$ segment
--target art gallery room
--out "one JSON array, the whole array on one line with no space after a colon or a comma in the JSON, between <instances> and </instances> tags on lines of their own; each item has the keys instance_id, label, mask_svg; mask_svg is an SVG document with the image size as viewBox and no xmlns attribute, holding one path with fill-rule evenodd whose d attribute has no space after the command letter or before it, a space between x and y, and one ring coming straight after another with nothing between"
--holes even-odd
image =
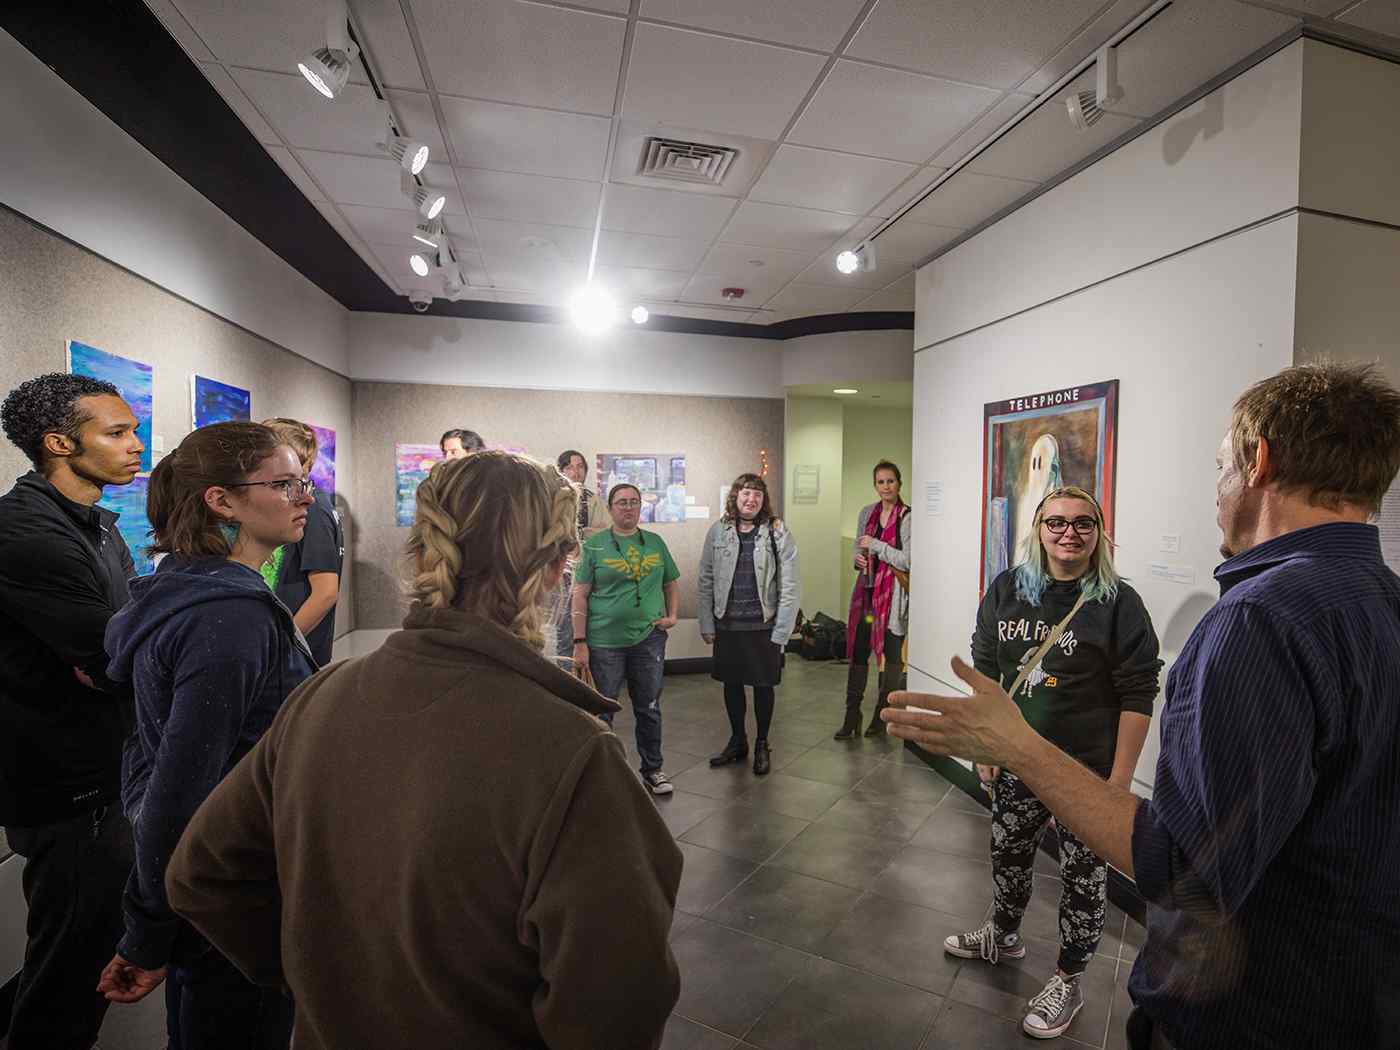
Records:
<instances>
[{"instance_id":1,"label":"art gallery room","mask_svg":"<svg viewBox=\"0 0 1400 1050\"><path fill-rule=\"evenodd\" d=\"M1048 1041L1103 1050L1400 1046L1400 795L1400 455L1400 0L112 0L0 5L0 473L0 1050L432 1047L711 1050L989 1050Z\"/></svg>"}]
</instances>

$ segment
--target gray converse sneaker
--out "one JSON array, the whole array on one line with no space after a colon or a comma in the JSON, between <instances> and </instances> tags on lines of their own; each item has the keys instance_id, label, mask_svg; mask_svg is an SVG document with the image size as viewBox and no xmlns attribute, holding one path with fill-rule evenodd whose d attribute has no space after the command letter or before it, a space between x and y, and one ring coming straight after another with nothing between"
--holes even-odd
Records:
<instances>
[{"instance_id":1,"label":"gray converse sneaker","mask_svg":"<svg viewBox=\"0 0 1400 1050\"><path fill-rule=\"evenodd\" d=\"M1027 1014L1023 1021L1023 1029L1026 1034L1038 1039L1050 1039L1058 1037L1067 1030L1084 1003L1080 982L1077 976L1064 979L1057 973L1050 978L1043 990L1029 1000Z\"/></svg>"},{"instance_id":2,"label":"gray converse sneaker","mask_svg":"<svg viewBox=\"0 0 1400 1050\"><path fill-rule=\"evenodd\" d=\"M668 795L673 793L674 788L667 775L662 770L658 769L642 773L642 779L653 795Z\"/></svg>"},{"instance_id":3,"label":"gray converse sneaker","mask_svg":"<svg viewBox=\"0 0 1400 1050\"><path fill-rule=\"evenodd\" d=\"M996 937L993 920L988 920L982 927L966 933L951 935L944 940L944 949L946 953L965 959L982 959L994 965L1002 958L1019 959L1025 957L1026 949L1017 932Z\"/></svg>"}]
</instances>

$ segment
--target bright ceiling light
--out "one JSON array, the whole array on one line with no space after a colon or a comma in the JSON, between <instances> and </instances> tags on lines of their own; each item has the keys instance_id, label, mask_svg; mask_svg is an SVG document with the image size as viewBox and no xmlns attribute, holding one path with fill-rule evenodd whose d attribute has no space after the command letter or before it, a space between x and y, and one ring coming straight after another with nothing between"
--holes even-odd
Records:
<instances>
[{"instance_id":1,"label":"bright ceiling light","mask_svg":"<svg viewBox=\"0 0 1400 1050\"><path fill-rule=\"evenodd\" d=\"M858 271L873 272L877 269L876 250L874 242L869 242L854 250L845 250L838 254L836 261L836 268L842 275L849 275Z\"/></svg>"},{"instance_id":2,"label":"bright ceiling light","mask_svg":"<svg viewBox=\"0 0 1400 1050\"><path fill-rule=\"evenodd\" d=\"M858 388L834 388L832 393L840 395L850 395L859 393Z\"/></svg>"},{"instance_id":3,"label":"bright ceiling light","mask_svg":"<svg viewBox=\"0 0 1400 1050\"><path fill-rule=\"evenodd\" d=\"M329 99L334 99L346 85L353 61L358 54L358 47L349 40L347 12L343 0L330 0L326 5L326 42L298 63L298 69L306 79L320 94Z\"/></svg>"},{"instance_id":4,"label":"bright ceiling light","mask_svg":"<svg viewBox=\"0 0 1400 1050\"><path fill-rule=\"evenodd\" d=\"M650 316L648 310L645 306L637 305L631 312L631 318L634 324L640 325L646 324Z\"/></svg>"},{"instance_id":5,"label":"bright ceiling light","mask_svg":"<svg viewBox=\"0 0 1400 1050\"><path fill-rule=\"evenodd\" d=\"M429 147L415 140L391 134L386 141L378 144L380 148L412 175L418 175L425 167L429 158Z\"/></svg>"},{"instance_id":6,"label":"bright ceiling light","mask_svg":"<svg viewBox=\"0 0 1400 1050\"><path fill-rule=\"evenodd\" d=\"M436 219L445 206L446 196L437 191L426 189L416 185L406 170L402 172L401 190L413 203L418 212L424 219L431 220Z\"/></svg>"},{"instance_id":7,"label":"bright ceiling light","mask_svg":"<svg viewBox=\"0 0 1400 1050\"><path fill-rule=\"evenodd\" d=\"M439 247L443 233L443 228L440 220L427 220L417 223L413 235L413 239L426 246L435 250Z\"/></svg>"},{"instance_id":8,"label":"bright ceiling light","mask_svg":"<svg viewBox=\"0 0 1400 1050\"><path fill-rule=\"evenodd\" d=\"M426 259L420 254L414 252L409 258L410 265L415 274L421 277L427 277L430 271L430 266Z\"/></svg>"},{"instance_id":9,"label":"bright ceiling light","mask_svg":"<svg viewBox=\"0 0 1400 1050\"><path fill-rule=\"evenodd\" d=\"M858 255L855 251L849 250L845 250L838 254L836 261L836 267L839 272L846 275L854 273L860 268L860 260Z\"/></svg>"},{"instance_id":10,"label":"bright ceiling light","mask_svg":"<svg viewBox=\"0 0 1400 1050\"><path fill-rule=\"evenodd\" d=\"M590 282L572 294L568 303L568 310L573 323L582 331L591 335L598 334L615 324L618 318L618 309L615 299L606 289L595 283Z\"/></svg>"}]
</instances>

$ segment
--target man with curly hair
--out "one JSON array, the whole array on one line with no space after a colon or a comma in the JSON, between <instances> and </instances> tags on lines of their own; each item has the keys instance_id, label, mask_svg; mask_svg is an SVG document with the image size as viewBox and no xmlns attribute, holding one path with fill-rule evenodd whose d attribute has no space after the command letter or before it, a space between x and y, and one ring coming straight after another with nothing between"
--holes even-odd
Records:
<instances>
[{"instance_id":1,"label":"man with curly hair","mask_svg":"<svg viewBox=\"0 0 1400 1050\"><path fill-rule=\"evenodd\" d=\"M94 989L122 931L121 897L132 863L131 832L119 804L122 745L134 722L130 693L107 680L104 635L108 620L126 601L134 564L111 512L96 505L105 487L130 484L142 466L136 417L113 385L87 377L54 373L31 379L11 391L0 408L4 434L34 465L0 500L0 820L11 848L27 859L22 883L28 908L27 945L8 1034L9 1050L88 1050L96 1040L107 1003Z\"/></svg>"}]
</instances>

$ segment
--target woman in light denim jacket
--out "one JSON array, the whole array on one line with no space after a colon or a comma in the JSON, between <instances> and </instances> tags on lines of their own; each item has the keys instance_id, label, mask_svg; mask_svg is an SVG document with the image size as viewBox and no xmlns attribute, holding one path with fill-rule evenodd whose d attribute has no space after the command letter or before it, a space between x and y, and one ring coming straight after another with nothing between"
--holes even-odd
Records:
<instances>
[{"instance_id":1,"label":"woman in light denim jacket","mask_svg":"<svg viewBox=\"0 0 1400 1050\"><path fill-rule=\"evenodd\" d=\"M766 484L758 474L741 474L731 485L723 517L710 528L701 553L698 590L698 612L702 637L715 646L713 677L724 684L725 707L731 724L731 738L724 750L710 759L711 767L742 761L748 756L745 686L753 687L756 728L753 768L755 775L766 775L770 768L769 734L775 702L774 688L781 680L784 648L795 627L800 591L800 574L795 540L787 527L773 515Z\"/></svg>"}]
</instances>

